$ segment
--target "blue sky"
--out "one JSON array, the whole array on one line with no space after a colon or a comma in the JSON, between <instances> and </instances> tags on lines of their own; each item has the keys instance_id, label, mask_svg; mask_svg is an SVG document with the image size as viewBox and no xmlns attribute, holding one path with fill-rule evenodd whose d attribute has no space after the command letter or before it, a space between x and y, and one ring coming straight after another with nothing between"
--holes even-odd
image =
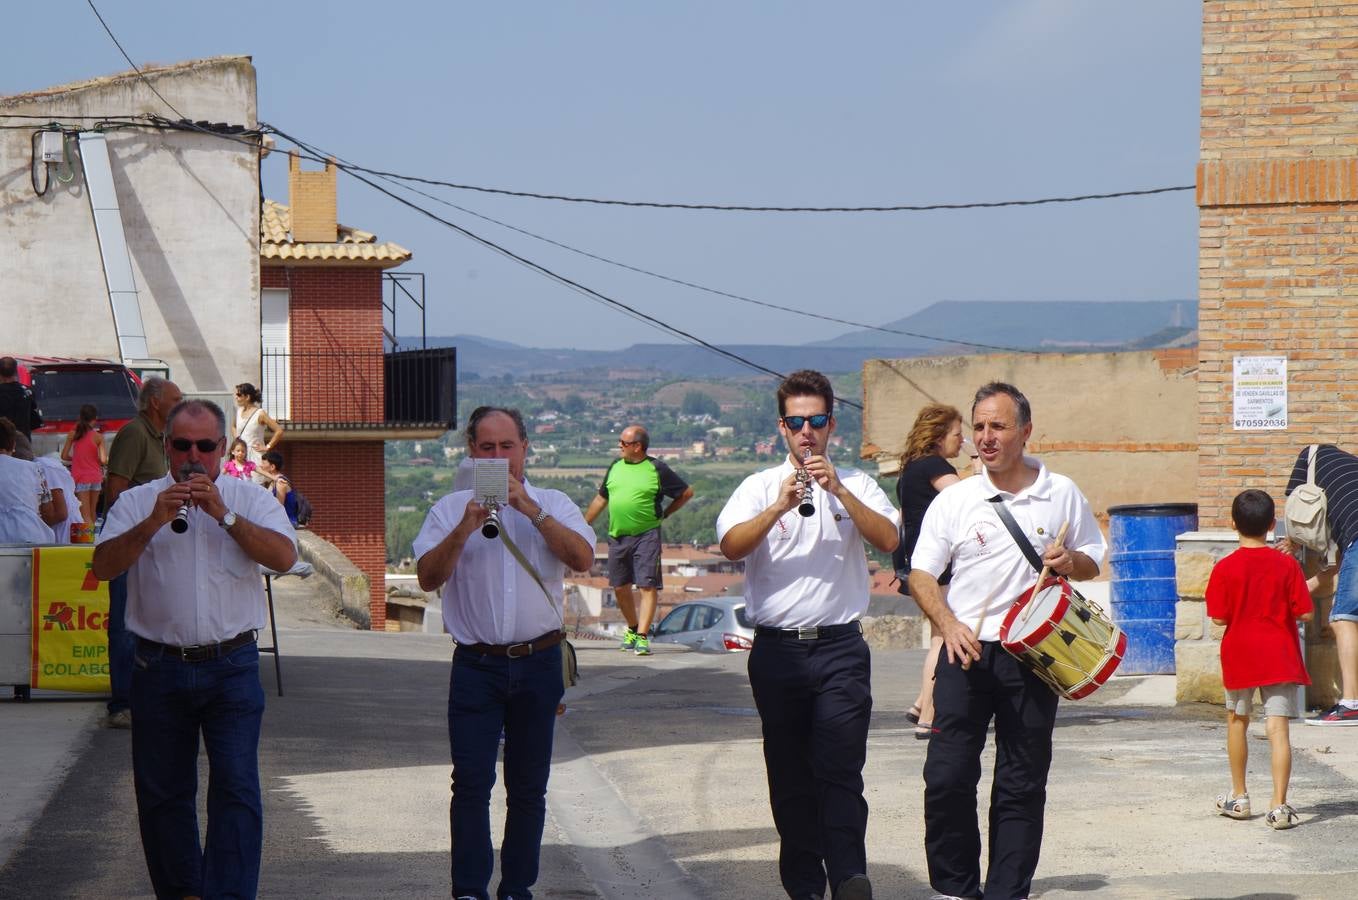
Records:
<instances>
[{"instance_id":1,"label":"blue sky","mask_svg":"<svg viewBox=\"0 0 1358 900\"><path fill-rule=\"evenodd\" d=\"M1012 0L981 3L485 2L282 3L95 0L109 24L138 65L226 54L250 54L257 69L260 117L285 131L364 165L470 184L595 197L757 205L884 205L1016 199L1192 184L1197 157L1201 5L1180 0ZM1165 300L1196 296L1196 213L1191 192L1036 208L857 215L706 212L608 208L441 190L460 206L597 254L737 294L868 323L890 322L941 300ZM470 333L532 346L616 348L638 341L674 340L525 270L342 175L339 219L414 250L408 269L427 273L430 334ZM530 259L715 343L794 343L831 337L848 329L707 295L599 264L416 197L417 201ZM28 91L128 68L82 0L7 5L4 24L14 40L0 62L0 94ZM285 160L266 160L265 193L286 203Z\"/></svg>"}]
</instances>

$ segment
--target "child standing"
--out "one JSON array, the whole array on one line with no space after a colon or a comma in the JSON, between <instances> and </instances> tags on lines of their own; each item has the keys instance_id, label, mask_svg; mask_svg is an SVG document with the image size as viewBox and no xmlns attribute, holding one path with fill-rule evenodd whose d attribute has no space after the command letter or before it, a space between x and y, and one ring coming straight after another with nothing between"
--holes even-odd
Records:
<instances>
[{"instance_id":1,"label":"child standing","mask_svg":"<svg viewBox=\"0 0 1358 900\"><path fill-rule=\"evenodd\" d=\"M1262 698L1272 761L1273 795L1265 823L1278 830L1295 827L1300 820L1286 798L1291 769L1288 719L1296 715L1295 700L1298 685L1310 684L1300 650L1296 622L1310 620L1313 606L1302 570L1295 559L1266 545L1267 532L1274 525L1275 509L1272 498L1261 490L1246 490L1233 499L1232 519L1241 547L1214 566L1206 592L1207 613L1215 624L1227 626L1221 645L1222 674L1228 714L1227 748L1232 782L1231 790L1217 797L1216 808L1221 815L1244 820L1251 815L1246 783L1247 733L1255 688Z\"/></svg>"}]
</instances>

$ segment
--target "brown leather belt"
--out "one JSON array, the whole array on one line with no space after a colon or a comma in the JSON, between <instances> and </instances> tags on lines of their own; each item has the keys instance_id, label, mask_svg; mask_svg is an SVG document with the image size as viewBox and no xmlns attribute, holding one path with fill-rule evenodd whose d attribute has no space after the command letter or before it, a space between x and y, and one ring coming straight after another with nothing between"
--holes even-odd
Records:
<instances>
[{"instance_id":1,"label":"brown leather belt","mask_svg":"<svg viewBox=\"0 0 1358 900\"><path fill-rule=\"evenodd\" d=\"M565 631L553 631L527 642L505 645L481 644L459 644L457 649L487 655L514 658L523 657L559 645L565 638Z\"/></svg>"},{"instance_id":2,"label":"brown leather belt","mask_svg":"<svg viewBox=\"0 0 1358 900\"><path fill-rule=\"evenodd\" d=\"M225 641L218 643L184 647L178 647L164 644L139 637L137 646L158 651L186 662L200 662L216 659L257 640L257 631L249 630Z\"/></svg>"}]
</instances>

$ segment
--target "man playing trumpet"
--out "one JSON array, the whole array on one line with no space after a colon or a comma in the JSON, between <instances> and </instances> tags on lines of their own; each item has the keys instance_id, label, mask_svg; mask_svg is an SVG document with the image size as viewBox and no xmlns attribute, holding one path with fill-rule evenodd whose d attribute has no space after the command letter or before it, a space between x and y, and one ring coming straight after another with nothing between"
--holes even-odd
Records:
<instances>
[{"instance_id":1,"label":"man playing trumpet","mask_svg":"<svg viewBox=\"0 0 1358 900\"><path fill-rule=\"evenodd\" d=\"M745 559L747 611L758 627L748 664L751 687L761 719L772 812L781 841L779 870L787 895L798 900L825 896L827 880L835 900L871 900L871 886L866 874L865 832L868 812L862 778L871 705L869 652L859 622L868 604L868 572L862 541L890 554L898 542L898 514L874 479L855 469L836 469L825 455L834 427L832 386L822 373L803 369L788 376L778 388L779 428L790 453L779 465L751 475L736 489L718 518L716 529L723 555L732 560ZM813 506L806 515L797 510L805 501Z\"/></svg>"},{"instance_id":2,"label":"man playing trumpet","mask_svg":"<svg viewBox=\"0 0 1358 900\"><path fill-rule=\"evenodd\" d=\"M973 439L984 467L982 473L943 490L927 509L912 559L908 589L945 643L936 671L934 731L925 760L925 846L932 888L953 898L1027 898L1040 853L1047 780L1058 696L1022 662L1000 647L999 632L1006 610L1037 578L1036 572L1002 520L992 498L1001 498L1029 543L1055 575L1082 581L1097 577L1107 546L1085 498L1071 479L1051 472L1023 450L1032 430L1030 404L1014 386L994 381L977 390L972 409ZM994 718L997 750L990 808L989 871L982 887L976 796L987 729ZM936 581L951 562L953 575L946 602ZM1065 541L1055 540L1065 522L1069 526Z\"/></svg>"}]
</instances>

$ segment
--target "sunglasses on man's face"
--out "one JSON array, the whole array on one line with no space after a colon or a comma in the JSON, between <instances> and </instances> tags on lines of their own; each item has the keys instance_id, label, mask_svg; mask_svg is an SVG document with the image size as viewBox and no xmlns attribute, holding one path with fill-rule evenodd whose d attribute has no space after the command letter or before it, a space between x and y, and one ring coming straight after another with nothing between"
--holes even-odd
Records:
<instances>
[{"instance_id":1,"label":"sunglasses on man's face","mask_svg":"<svg viewBox=\"0 0 1358 900\"><path fill-rule=\"evenodd\" d=\"M170 441L171 448L179 452L189 452L191 448L196 447L200 453L212 453L225 439L200 439L196 441L183 438L175 438Z\"/></svg>"},{"instance_id":2,"label":"sunglasses on man's face","mask_svg":"<svg viewBox=\"0 0 1358 900\"><path fill-rule=\"evenodd\" d=\"M813 429L820 430L827 426L830 418L830 414L816 414L811 416L805 416L795 415L783 416L781 420L788 429L795 432L800 431L809 420Z\"/></svg>"},{"instance_id":3,"label":"sunglasses on man's face","mask_svg":"<svg viewBox=\"0 0 1358 900\"><path fill-rule=\"evenodd\" d=\"M640 440L629 441L625 440L619 440L619 445L624 447L637 446L641 444Z\"/></svg>"}]
</instances>

